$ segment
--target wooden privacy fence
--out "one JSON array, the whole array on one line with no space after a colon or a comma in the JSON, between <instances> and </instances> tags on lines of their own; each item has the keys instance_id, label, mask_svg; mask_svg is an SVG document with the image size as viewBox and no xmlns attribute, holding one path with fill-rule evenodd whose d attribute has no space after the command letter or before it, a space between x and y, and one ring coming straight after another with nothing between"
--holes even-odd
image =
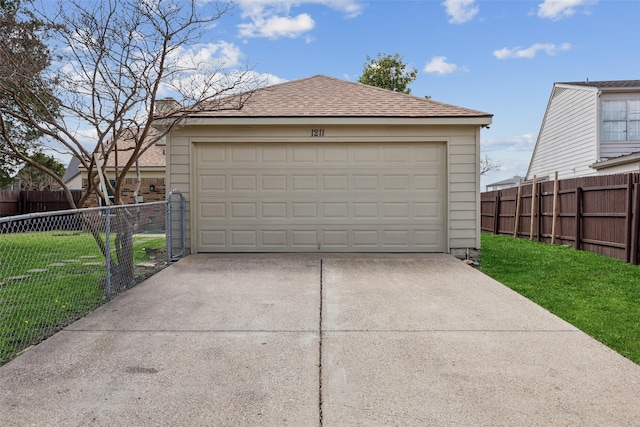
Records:
<instances>
[{"instance_id":1,"label":"wooden privacy fence","mask_svg":"<svg viewBox=\"0 0 640 427\"><path fill-rule=\"evenodd\" d=\"M0 217L40 212L46 212L71 209L63 191L18 191L0 190ZM82 190L71 190L75 202L77 203L80 199L82 194Z\"/></svg>"},{"instance_id":2,"label":"wooden privacy fence","mask_svg":"<svg viewBox=\"0 0 640 427\"><path fill-rule=\"evenodd\" d=\"M482 231L529 239L554 244L569 245L575 248L621 259L632 264L640 264L640 173L630 173L628 174L597 176L529 183L513 188L481 193L481 227Z\"/></svg>"}]
</instances>

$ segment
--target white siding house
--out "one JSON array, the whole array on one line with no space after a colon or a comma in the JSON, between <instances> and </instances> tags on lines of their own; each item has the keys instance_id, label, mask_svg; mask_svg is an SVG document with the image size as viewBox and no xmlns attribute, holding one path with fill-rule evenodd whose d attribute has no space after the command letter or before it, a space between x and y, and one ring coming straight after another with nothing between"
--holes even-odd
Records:
<instances>
[{"instance_id":1,"label":"white siding house","mask_svg":"<svg viewBox=\"0 0 640 427\"><path fill-rule=\"evenodd\" d=\"M557 170L560 179L584 176L626 172L637 170L640 163L637 156L632 154L640 152L640 80L613 81L560 83L554 84L527 173L526 179L530 180L535 176L539 179L551 178Z\"/></svg>"},{"instance_id":2,"label":"white siding house","mask_svg":"<svg viewBox=\"0 0 640 427\"><path fill-rule=\"evenodd\" d=\"M492 123L490 114L323 76L315 76L264 88L253 93L241 109L206 109L189 114L186 120L167 135L167 181L170 188L180 190L187 200L187 246L191 252L451 252L480 247L479 182L479 151L480 129Z\"/></svg>"}]
</instances>

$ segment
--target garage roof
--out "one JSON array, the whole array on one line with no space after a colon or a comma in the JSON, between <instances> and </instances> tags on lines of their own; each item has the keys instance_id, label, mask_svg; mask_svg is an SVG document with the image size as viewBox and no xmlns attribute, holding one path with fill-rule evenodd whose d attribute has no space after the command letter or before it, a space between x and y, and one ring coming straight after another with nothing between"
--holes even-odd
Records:
<instances>
[{"instance_id":1,"label":"garage roof","mask_svg":"<svg viewBox=\"0 0 640 427\"><path fill-rule=\"evenodd\" d=\"M491 114L475 110L464 108L358 83L346 81L322 75L316 76L260 88L249 95L243 107L239 110L231 107L238 98L226 97L209 110L205 109L188 115L192 117L212 118L219 117L237 118L244 117L345 117L434 118L491 118Z\"/></svg>"}]
</instances>

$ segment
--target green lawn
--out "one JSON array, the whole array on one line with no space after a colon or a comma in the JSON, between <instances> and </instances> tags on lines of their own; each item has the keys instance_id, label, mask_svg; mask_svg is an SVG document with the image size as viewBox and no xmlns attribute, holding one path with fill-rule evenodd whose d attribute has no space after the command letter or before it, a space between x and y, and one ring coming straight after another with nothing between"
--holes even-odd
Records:
<instances>
[{"instance_id":1,"label":"green lawn","mask_svg":"<svg viewBox=\"0 0 640 427\"><path fill-rule=\"evenodd\" d=\"M483 233L480 267L483 272L545 308L635 362L640 364L640 267L628 264L619 260L583 251L577 251L572 248Z\"/></svg>"},{"instance_id":2,"label":"green lawn","mask_svg":"<svg viewBox=\"0 0 640 427\"><path fill-rule=\"evenodd\" d=\"M84 315L105 301L103 282L106 273L104 258L91 234L73 231L39 232L0 235L0 365L23 349L35 343ZM165 235L139 235L134 238L134 265L150 260L144 248L165 250ZM158 269L151 267L135 267L136 280L140 282ZM164 256L162 251L157 258L154 262L163 262Z\"/></svg>"}]
</instances>

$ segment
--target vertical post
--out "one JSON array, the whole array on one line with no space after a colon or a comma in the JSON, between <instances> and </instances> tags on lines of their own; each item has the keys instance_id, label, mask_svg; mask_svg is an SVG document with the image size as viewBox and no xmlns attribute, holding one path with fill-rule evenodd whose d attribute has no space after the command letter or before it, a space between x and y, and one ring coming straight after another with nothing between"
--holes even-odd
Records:
<instances>
[{"instance_id":1,"label":"vertical post","mask_svg":"<svg viewBox=\"0 0 640 427\"><path fill-rule=\"evenodd\" d=\"M559 207L558 205L559 197L559 188L558 173L556 170L554 180L553 208L552 219L552 229L551 244L555 244L556 240L558 211Z\"/></svg>"},{"instance_id":2,"label":"vertical post","mask_svg":"<svg viewBox=\"0 0 640 427\"><path fill-rule=\"evenodd\" d=\"M536 188L536 231L537 241L542 241L543 225L542 221L543 217L542 204L542 182L538 182Z\"/></svg>"},{"instance_id":3,"label":"vertical post","mask_svg":"<svg viewBox=\"0 0 640 427\"><path fill-rule=\"evenodd\" d=\"M631 257L632 233L633 223L632 219L633 215L633 174L629 173L627 176L626 206L625 221L625 228L626 232L625 241L625 257L627 263L631 262Z\"/></svg>"},{"instance_id":4,"label":"vertical post","mask_svg":"<svg viewBox=\"0 0 640 427\"><path fill-rule=\"evenodd\" d=\"M640 244L639 242L640 226L640 184L635 184L634 187L633 219L632 224L631 243L631 247L630 262L635 265L638 265L640 261L638 255L639 248Z\"/></svg>"},{"instance_id":5,"label":"vertical post","mask_svg":"<svg viewBox=\"0 0 640 427\"><path fill-rule=\"evenodd\" d=\"M186 255L186 201L183 195L180 192L180 214L181 236L181 252L180 256L183 257Z\"/></svg>"},{"instance_id":6,"label":"vertical post","mask_svg":"<svg viewBox=\"0 0 640 427\"><path fill-rule=\"evenodd\" d=\"M167 264L170 264L172 260L172 210L171 206L172 192L170 192L166 201L167 204L166 207L165 236L167 257Z\"/></svg>"},{"instance_id":7,"label":"vertical post","mask_svg":"<svg viewBox=\"0 0 640 427\"><path fill-rule=\"evenodd\" d=\"M500 198L499 194L495 197L494 214L494 225L493 230L494 234L499 234L499 228L500 202Z\"/></svg>"},{"instance_id":8,"label":"vertical post","mask_svg":"<svg viewBox=\"0 0 640 427\"><path fill-rule=\"evenodd\" d=\"M575 225L575 249L578 250L581 248L581 225L582 191L582 187L576 187L576 198L575 203L576 201Z\"/></svg>"},{"instance_id":9,"label":"vertical post","mask_svg":"<svg viewBox=\"0 0 640 427\"><path fill-rule=\"evenodd\" d=\"M105 251L106 275L105 280L105 284L106 300L109 301L111 296L111 261L110 238L110 225L111 209L111 205L107 205L105 209Z\"/></svg>"},{"instance_id":10,"label":"vertical post","mask_svg":"<svg viewBox=\"0 0 640 427\"><path fill-rule=\"evenodd\" d=\"M518 180L518 186L516 202L515 221L513 235L514 238L518 238L520 219L521 204L522 192L522 180Z\"/></svg>"},{"instance_id":11,"label":"vertical post","mask_svg":"<svg viewBox=\"0 0 640 427\"><path fill-rule=\"evenodd\" d=\"M533 240L534 236L536 208L536 192L537 188L536 183L536 177L534 174L532 185L532 191L531 198L532 196L531 204L531 208L530 231L530 237L529 235L530 240Z\"/></svg>"}]
</instances>

